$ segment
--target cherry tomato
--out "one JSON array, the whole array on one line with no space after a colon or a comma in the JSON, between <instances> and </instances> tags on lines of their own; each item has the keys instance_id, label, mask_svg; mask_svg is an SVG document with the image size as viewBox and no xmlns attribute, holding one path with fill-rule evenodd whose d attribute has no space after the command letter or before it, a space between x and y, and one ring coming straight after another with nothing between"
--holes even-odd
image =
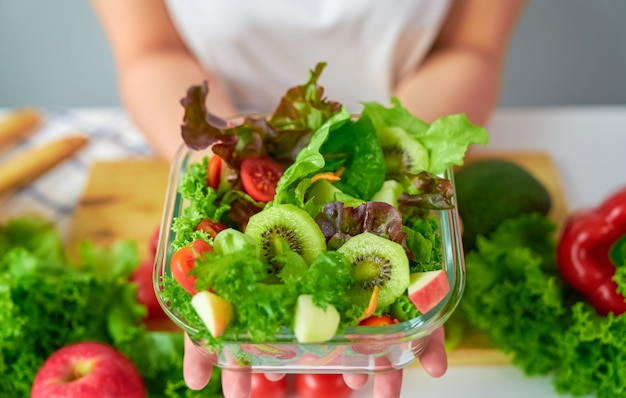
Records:
<instances>
[{"instance_id":1,"label":"cherry tomato","mask_svg":"<svg viewBox=\"0 0 626 398\"><path fill-rule=\"evenodd\" d=\"M364 326L380 326L391 325L395 323L393 319L386 315L384 315L378 316L374 315L362 320L359 324L359 325Z\"/></svg>"},{"instance_id":2,"label":"cherry tomato","mask_svg":"<svg viewBox=\"0 0 626 398\"><path fill-rule=\"evenodd\" d=\"M145 261L138 266L130 277L130 281L137 285L137 298L138 302L146 307L147 311L146 319L152 319L163 318L166 314L162 309L156 297L152 282L153 268L153 261Z\"/></svg>"},{"instance_id":3,"label":"cherry tomato","mask_svg":"<svg viewBox=\"0 0 626 398\"><path fill-rule=\"evenodd\" d=\"M215 155L209 160L208 168L207 185L216 191L220 185L222 164L222 160L219 156Z\"/></svg>"},{"instance_id":4,"label":"cherry tomato","mask_svg":"<svg viewBox=\"0 0 626 398\"><path fill-rule=\"evenodd\" d=\"M250 398L281 398L285 397L287 388L286 383L286 376L277 381L272 381L267 379L263 373L253 373L251 380L251 394Z\"/></svg>"},{"instance_id":5,"label":"cherry tomato","mask_svg":"<svg viewBox=\"0 0 626 398\"><path fill-rule=\"evenodd\" d=\"M225 224L218 222L213 221L207 218L201 221L196 228L196 230L201 230L205 232L214 239L218 233L227 228Z\"/></svg>"},{"instance_id":6,"label":"cherry tomato","mask_svg":"<svg viewBox=\"0 0 626 398\"><path fill-rule=\"evenodd\" d=\"M353 394L353 390L345 384L342 374L298 374L296 377L296 388L301 398L317 398L321 397L326 398L348 398Z\"/></svg>"},{"instance_id":7,"label":"cherry tomato","mask_svg":"<svg viewBox=\"0 0 626 398\"><path fill-rule=\"evenodd\" d=\"M276 186L278 181L283 173L281 166L273 160L264 156L252 156L245 158L242 162L240 172L244 190L254 199L261 202L269 202L274 198Z\"/></svg>"},{"instance_id":8,"label":"cherry tomato","mask_svg":"<svg viewBox=\"0 0 626 398\"><path fill-rule=\"evenodd\" d=\"M199 239L194 241L189 245L181 248L173 254L170 264L171 272L173 276L180 285L192 295L196 293L195 288L196 277L186 275L195 265L195 259L203 253L208 251L212 251L212 246L204 240Z\"/></svg>"}]
</instances>

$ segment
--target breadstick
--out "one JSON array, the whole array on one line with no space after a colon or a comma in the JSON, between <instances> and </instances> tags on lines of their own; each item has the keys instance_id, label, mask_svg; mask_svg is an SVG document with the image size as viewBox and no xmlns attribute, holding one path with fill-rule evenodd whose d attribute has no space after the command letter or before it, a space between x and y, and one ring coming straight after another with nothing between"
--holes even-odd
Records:
<instances>
[{"instance_id":1,"label":"breadstick","mask_svg":"<svg viewBox=\"0 0 626 398\"><path fill-rule=\"evenodd\" d=\"M7 149L22 140L33 134L42 124L42 116L40 112L33 108L24 108L9 112L0 119L0 148Z\"/></svg>"},{"instance_id":2,"label":"breadstick","mask_svg":"<svg viewBox=\"0 0 626 398\"><path fill-rule=\"evenodd\" d=\"M88 143L87 137L80 135L75 135L59 139L38 147L28 149L11 157L5 162L0 165L0 195L9 191L26 185L51 169L59 163L72 155Z\"/></svg>"}]
</instances>

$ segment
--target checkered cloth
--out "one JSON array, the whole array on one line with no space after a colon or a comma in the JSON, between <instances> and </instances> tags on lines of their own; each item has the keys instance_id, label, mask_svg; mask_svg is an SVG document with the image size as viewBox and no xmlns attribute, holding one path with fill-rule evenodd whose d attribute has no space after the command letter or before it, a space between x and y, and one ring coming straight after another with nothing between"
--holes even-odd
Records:
<instances>
[{"instance_id":1,"label":"checkered cloth","mask_svg":"<svg viewBox=\"0 0 626 398\"><path fill-rule=\"evenodd\" d=\"M89 143L72 157L64 161L29 185L0 200L2 220L28 213L40 214L55 222L61 234L66 235L70 217L82 194L91 164L100 160L112 160L139 156L146 157L154 154L138 130L130 123L123 110L116 108L89 108L81 109L59 108L41 108L44 119L41 129L8 152L0 155L0 161L28 148L42 145L49 141L71 135L82 134L89 138ZM11 110L3 108L0 112L0 117Z\"/></svg>"}]
</instances>

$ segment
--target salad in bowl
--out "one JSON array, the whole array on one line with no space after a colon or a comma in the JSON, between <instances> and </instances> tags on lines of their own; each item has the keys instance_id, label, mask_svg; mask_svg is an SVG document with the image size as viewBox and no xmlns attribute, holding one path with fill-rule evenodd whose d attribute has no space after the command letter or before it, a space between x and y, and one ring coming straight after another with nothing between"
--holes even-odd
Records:
<instances>
[{"instance_id":1,"label":"salad in bowl","mask_svg":"<svg viewBox=\"0 0 626 398\"><path fill-rule=\"evenodd\" d=\"M322 62L313 69L307 82L288 90L270 115L245 115L223 120L209 113L204 105L209 90L206 84L191 87L181 102L186 109L181 131L185 142L172 165L155 265L154 284L159 302L170 318L207 352L216 366L232 370L292 373L315 372L379 372L405 367L420 355L432 332L449 318L460 300L464 285L464 266L456 206L452 167L462 164L468 145L488 143L485 129L472 125L464 115L450 115L428 124L408 112L397 99L391 98L391 108L375 102L364 102L361 114L351 114L339 103L326 99L317 81L325 66Z\"/></svg>"}]
</instances>

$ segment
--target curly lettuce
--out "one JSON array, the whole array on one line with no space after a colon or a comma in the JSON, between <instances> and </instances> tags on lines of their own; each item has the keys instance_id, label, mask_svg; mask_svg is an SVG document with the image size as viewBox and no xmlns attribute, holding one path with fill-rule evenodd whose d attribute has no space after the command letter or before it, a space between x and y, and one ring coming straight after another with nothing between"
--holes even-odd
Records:
<instances>
[{"instance_id":1,"label":"curly lettuce","mask_svg":"<svg viewBox=\"0 0 626 398\"><path fill-rule=\"evenodd\" d=\"M528 214L504 222L493 234L478 237L477 248L466 256L467 283L460 314L465 321L486 333L495 347L512 355L512 361L528 375L552 375L556 392L578 396L593 394L601 398L624 396L626 391L626 341L623 337L626 330L626 316L601 316L575 292L564 283L557 270L555 257L556 247L554 236L555 225L551 220L538 214Z\"/></svg>"},{"instance_id":2,"label":"curly lettuce","mask_svg":"<svg viewBox=\"0 0 626 398\"><path fill-rule=\"evenodd\" d=\"M77 258L71 260L66 253L61 236L50 222L39 216L25 216L12 219L0 226L0 375L0 397L28 397L36 373L47 357L63 346L86 340L99 341L112 345L131 359L143 377L150 397L163 397L222 396L218 372L208 387L201 392L188 389L182 378L183 333L148 331L141 321L146 316L146 309L136 301L136 285L130 282L129 277L139 263L137 242L121 241L105 248L86 241L79 244Z\"/></svg>"}]
</instances>

